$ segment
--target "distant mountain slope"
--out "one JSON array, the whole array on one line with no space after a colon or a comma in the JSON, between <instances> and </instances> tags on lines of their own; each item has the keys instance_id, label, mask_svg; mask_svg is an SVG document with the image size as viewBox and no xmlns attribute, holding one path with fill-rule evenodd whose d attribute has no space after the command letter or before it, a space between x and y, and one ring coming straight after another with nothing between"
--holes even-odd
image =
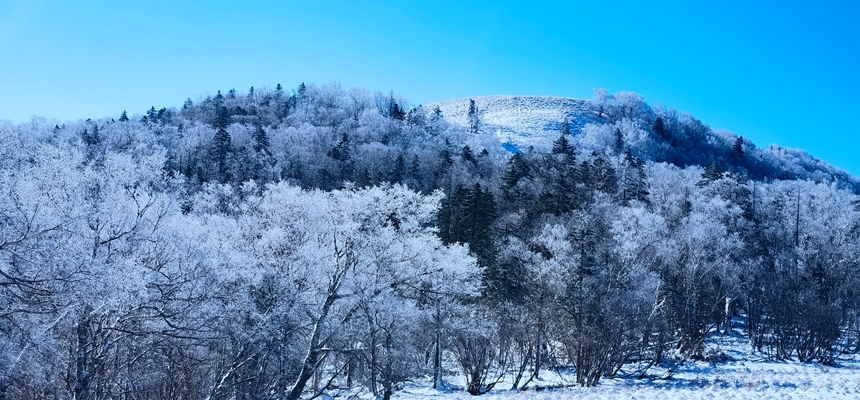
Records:
<instances>
[{"instance_id":1,"label":"distant mountain slope","mask_svg":"<svg viewBox=\"0 0 860 400\"><path fill-rule=\"evenodd\" d=\"M775 145L759 148L747 138L739 138L727 131L715 131L690 115L659 107L651 108L637 95L628 92L609 98L600 117L595 111L594 102L590 100L540 96L483 96L450 100L424 105L429 112L439 107L445 119L451 123L467 126L470 100L474 100L478 109L482 132L495 134L508 150L524 149L529 146L539 151L549 151L553 140L557 139L563 121L569 121L571 132L578 137L577 144L582 150L609 151L618 140L622 140L642 159L658 162L667 162L683 167L694 165L706 167L714 163L724 170L748 174L751 178L761 180L784 179L807 179L819 182L834 182L840 187L860 193L860 180L846 172L812 156L802 149L788 149ZM655 126L658 118L660 127Z\"/></svg>"},{"instance_id":2,"label":"distant mountain slope","mask_svg":"<svg viewBox=\"0 0 860 400\"><path fill-rule=\"evenodd\" d=\"M590 100L537 96L484 96L471 98L476 104L482 125L481 131L495 133L500 141L522 147L533 145L537 148L547 147L556 137L565 118L569 121L572 133L577 134L588 122L602 122L590 110ZM462 125L468 125L469 98L462 98L425 105L426 109L433 111L438 106L447 121Z\"/></svg>"}]
</instances>

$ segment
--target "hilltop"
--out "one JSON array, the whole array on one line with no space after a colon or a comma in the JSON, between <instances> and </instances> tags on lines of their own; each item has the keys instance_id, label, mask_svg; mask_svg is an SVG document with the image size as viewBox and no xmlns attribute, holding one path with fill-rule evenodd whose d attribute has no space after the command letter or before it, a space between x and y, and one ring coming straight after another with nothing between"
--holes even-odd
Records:
<instances>
[{"instance_id":1,"label":"hilltop","mask_svg":"<svg viewBox=\"0 0 860 400\"><path fill-rule=\"evenodd\" d=\"M643 160L671 163L683 167L694 165L705 167L714 164L723 170L744 174L758 180L791 179L808 179L817 182L834 182L838 187L860 191L860 180L846 172L810 155L805 150L785 148L778 145L759 147L747 138L739 137L729 132L714 130L691 115L657 105L653 107L646 105L640 96L623 91L617 96L605 95L599 101L545 96L482 96L450 100L424 105L430 111L438 107L447 121L455 125L468 126L468 113L470 100L474 100L480 117L482 133L492 133L511 151L522 151L531 146L537 151L546 152L558 136L564 121L568 121L571 133L579 139L575 143L582 149L602 153L611 151L618 141L616 130L620 131L622 146L632 147L632 151Z\"/></svg>"}]
</instances>

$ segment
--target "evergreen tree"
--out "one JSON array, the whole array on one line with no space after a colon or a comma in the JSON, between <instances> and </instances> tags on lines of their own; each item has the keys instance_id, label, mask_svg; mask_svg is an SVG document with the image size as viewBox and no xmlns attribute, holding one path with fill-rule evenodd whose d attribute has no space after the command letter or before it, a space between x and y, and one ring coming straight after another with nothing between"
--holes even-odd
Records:
<instances>
[{"instance_id":1,"label":"evergreen tree","mask_svg":"<svg viewBox=\"0 0 860 400\"><path fill-rule=\"evenodd\" d=\"M572 162L575 154L573 146L571 146L568 140L567 135L561 134L558 139L553 142L552 153L554 155L558 155L565 162Z\"/></svg>"},{"instance_id":2,"label":"evergreen tree","mask_svg":"<svg viewBox=\"0 0 860 400\"><path fill-rule=\"evenodd\" d=\"M561 130L561 134L564 135L570 135L571 133L570 128L570 124L567 118L565 118L565 119L562 123Z\"/></svg>"},{"instance_id":3,"label":"evergreen tree","mask_svg":"<svg viewBox=\"0 0 860 400\"><path fill-rule=\"evenodd\" d=\"M224 98L219 90L214 100L215 115L213 126L216 131L213 143L214 158L218 169L219 181L224 182L229 181L228 162L228 155L232 152L231 143L231 136L227 130L229 123L229 115L224 104Z\"/></svg>"},{"instance_id":4,"label":"evergreen tree","mask_svg":"<svg viewBox=\"0 0 860 400\"><path fill-rule=\"evenodd\" d=\"M509 158L507 168L505 174L502 178L502 189L506 200L511 200L514 188L516 187L520 180L529 176L530 172L530 168L522 153L516 153Z\"/></svg>"},{"instance_id":5,"label":"evergreen tree","mask_svg":"<svg viewBox=\"0 0 860 400\"><path fill-rule=\"evenodd\" d=\"M270 150L269 152L270 142L269 137L264 128L260 125L258 125L255 130L254 137L255 141L255 145L254 149L255 151L264 153L271 156Z\"/></svg>"},{"instance_id":6,"label":"evergreen tree","mask_svg":"<svg viewBox=\"0 0 860 400\"><path fill-rule=\"evenodd\" d=\"M397 156L395 161L391 175L391 183L402 183L404 180L404 174L406 171L405 159L402 153Z\"/></svg>"},{"instance_id":7,"label":"evergreen tree","mask_svg":"<svg viewBox=\"0 0 860 400\"><path fill-rule=\"evenodd\" d=\"M476 160L473 153L471 149L468 145L467 145L462 148L461 153L461 158L465 161L473 165L476 163Z\"/></svg>"},{"instance_id":8,"label":"evergreen tree","mask_svg":"<svg viewBox=\"0 0 860 400\"><path fill-rule=\"evenodd\" d=\"M439 154L439 158L441 162L441 170L446 173L451 166L455 163L450 150L451 145L448 139L446 137L444 145Z\"/></svg>"},{"instance_id":9,"label":"evergreen tree","mask_svg":"<svg viewBox=\"0 0 860 400\"><path fill-rule=\"evenodd\" d=\"M621 176L619 187L619 195L621 203L629 206L629 202L635 200L644 203L648 202L648 193L643 164L640 160L632 155L628 148L621 166L622 168L620 172Z\"/></svg>"},{"instance_id":10,"label":"evergreen tree","mask_svg":"<svg viewBox=\"0 0 860 400\"><path fill-rule=\"evenodd\" d=\"M460 208L463 214L459 218L460 223L455 230L455 238L457 242L468 243L471 251L476 255L480 266L486 267L494 264L496 252L494 245L492 227L496 217L495 201L490 190L484 191L479 183L476 183L472 190L461 188L460 198L463 203Z\"/></svg>"},{"instance_id":11,"label":"evergreen tree","mask_svg":"<svg viewBox=\"0 0 860 400\"><path fill-rule=\"evenodd\" d=\"M735 155L736 156L742 159L744 155L743 144L744 146L743 137L741 136L736 139L736 140L732 147L733 150Z\"/></svg>"},{"instance_id":12,"label":"evergreen tree","mask_svg":"<svg viewBox=\"0 0 860 400\"><path fill-rule=\"evenodd\" d=\"M462 231L462 227L460 223L465 212L465 203L468 196L468 189L461 185L457 185L457 187L446 196L442 201L437 217L438 236L444 244L450 244L464 241L465 236Z\"/></svg>"},{"instance_id":13,"label":"evergreen tree","mask_svg":"<svg viewBox=\"0 0 860 400\"><path fill-rule=\"evenodd\" d=\"M574 208L574 189L576 180L575 161L575 152L573 146L570 145L567 134L562 130L561 136L553 142L552 152L553 160L552 165L554 173L551 178L551 182L550 198L544 198L544 209L549 210L556 215L560 215L568 212Z\"/></svg>"},{"instance_id":14,"label":"evergreen tree","mask_svg":"<svg viewBox=\"0 0 860 400\"><path fill-rule=\"evenodd\" d=\"M303 81L299 86L297 92L297 96L296 96L298 101L301 101L305 99L307 91L307 87Z\"/></svg>"},{"instance_id":15,"label":"evergreen tree","mask_svg":"<svg viewBox=\"0 0 860 400\"><path fill-rule=\"evenodd\" d=\"M468 113L468 117L470 128L470 132L474 134L479 133L480 123L479 111L474 100L470 99L470 103Z\"/></svg>"},{"instance_id":16,"label":"evergreen tree","mask_svg":"<svg viewBox=\"0 0 860 400\"><path fill-rule=\"evenodd\" d=\"M417 155L413 155L413 157L409 167L409 174L410 178L419 182L421 181L420 161Z\"/></svg>"},{"instance_id":17,"label":"evergreen tree","mask_svg":"<svg viewBox=\"0 0 860 400\"><path fill-rule=\"evenodd\" d=\"M723 178L723 171L716 162L717 161L712 161L710 165L707 167L702 175L702 179L695 185L702 187L706 186L713 182Z\"/></svg>"},{"instance_id":18,"label":"evergreen tree","mask_svg":"<svg viewBox=\"0 0 860 400\"><path fill-rule=\"evenodd\" d=\"M439 119L443 118L443 114L439 106L436 106L433 111L433 117L437 119Z\"/></svg>"},{"instance_id":19,"label":"evergreen tree","mask_svg":"<svg viewBox=\"0 0 860 400\"><path fill-rule=\"evenodd\" d=\"M537 201L537 205L534 210L536 214L558 214L558 209L556 196L553 192L548 190L543 190L540 194Z\"/></svg>"},{"instance_id":20,"label":"evergreen tree","mask_svg":"<svg viewBox=\"0 0 860 400\"><path fill-rule=\"evenodd\" d=\"M350 141L346 133L343 133L341 139L338 143L329 153L330 157L340 162L340 172L339 181L347 181L351 179L353 171L352 168L352 153Z\"/></svg>"},{"instance_id":21,"label":"evergreen tree","mask_svg":"<svg viewBox=\"0 0 860 400\"><path fill-rule=\"evenodd\" d=\"M389 118L399 120L401 121L405 119L406 114L392 98L389 105L388 116Z\"/></svg>"},{"instance_id":22,"label":"evergreen tree","mask_svg":"<svg viewBox=\"0 0 860 400\"><path fill-rule=\"evenodd\" d=\"M123 111L120 116L118 121L120 122L124 122L129 121L126 110L123 110Z\"/></svg>"},{"instance_id":23,"label":"evergreen tree","mask_svg":"<svg viewBox=\"0 0 860 400\"><path fill-rule=\"evenodd\" d=\"M653 127L652 127L655 134L660 138L665 140L669 139L667 130L666 130L663 119L661 117L657 117L654 122Z\"/></svg>"},{"instance_id":24,"label":"evergreen tree","mask_svg":"<svg viewBox=\"0 0 860 400\"><path fill-rule=\"evenodd\" d=\"M213 122L213 126L216 130L221 129L225 130L229 126L230 120L230 116L228 111L224 103L224 98L219 89L217 94L213 100L214 114Z\"/></svg>"},{"instance_id":25,"label":"evergreen tree","mask_svg":"<svg viewBox=\"0 0 860 400\"><path fill-rule=\"evenodd\" d=\"M156 123L158 122L158 114L154 106L147 111L146 116L147 117L149 122Z\"/></svg>"},{"instance_id":26,"label":"evergreen tree","mask_svg":"<svg viewBox=\"0 0 860 400\"><path fill-rule=\"evenodd\" d=\"M351 156L350 145L348 137L345 132L341 138L337 145L329 152L329 156L338 161L345 162L349 160Z\"/></svg>"},{"instance_id":27,"label":"evergreen tree","mask_svg":"<svg viewBox=\"0 0 860 400\"><path fill-rule=\"evenodd\" d=\"M594 190L600 191L609 194L613 194L616 192L618 183L615 169L601 156L597 154L593 162L591 173L592 174L591 185Z\"/></svg>"},{"instance_id":28,"label":"evergreen tree","mask_svg":"<svg viewBox=\"0 0 860 400\"><path fill-rule=\"evenodd\" d=\"M623 152L624 148L624 142L623 135L620 129L616 128L614 132L615 137L615 141L614 145L616 154L620 154Z\"/></svg>"}]
</instances>

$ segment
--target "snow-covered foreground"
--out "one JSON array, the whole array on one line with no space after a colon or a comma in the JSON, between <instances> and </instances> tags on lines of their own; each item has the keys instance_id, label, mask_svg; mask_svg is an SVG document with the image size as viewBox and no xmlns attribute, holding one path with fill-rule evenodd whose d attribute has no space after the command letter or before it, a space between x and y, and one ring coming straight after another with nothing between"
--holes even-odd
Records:
<instances>
[{"instance_id":1,"label":"snow-covered foreground","mask_svg":"<svg viewBox=\"0 0 860 400\"><path fill-rule=\"evenodd\" d=\"M608 379L601 382L599 386L588 388L574 386L558 389L517 391L495 390L479 398L488 400L495 399L735 399L860 399L860 366L855 362L837 367L828 367L793 363L742 361L713 366L706 363L693 363L683 368L669 380L627 379ZM465 399L474 397L462 391L441 392L421 386L409 386L394 394L395 399Z\"/></svg>"},{"instance_id":2,"label":"snow-covered foreground","mask_svg":"<svg viewBox=\"0 0 860 400\"><path fill-rule=\"evenodd\" d=\"M479 397L474 397L461 390L441 391L429 388L430 382L417 382L407 385L393 394L393 399L434 399L443 400L466 399L509 399L513 400L540 399L657 399L665 400L688 399L860 399L860 360L850 356L840 358L835 366L825 366L817 364L805 364L794 361L775 361L764 358L762 354L751 352L743 337L724 338L714 335L706 349L706 354L725 354L731 361L716 363L689 361L683 364L667 380L664 369L651 368L646 379L628 378L603 379L597 387L580 387L575 385L575 374L550 371L541 374L544 379L533 383L530 387L554 387L543 390L509 391L510 383L500 382L495 389ZM462 385L461 378L452 376L449 381L453 386Z\"/></svg>"}]
</instances>

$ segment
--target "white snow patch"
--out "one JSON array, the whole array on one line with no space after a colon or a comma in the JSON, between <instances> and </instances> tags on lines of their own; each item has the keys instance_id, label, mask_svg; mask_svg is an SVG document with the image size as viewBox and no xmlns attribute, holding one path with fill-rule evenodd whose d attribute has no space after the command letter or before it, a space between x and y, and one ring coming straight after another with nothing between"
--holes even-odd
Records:
<instances>
[{"instance_id":1,"label":"white snow patch","mask_svg":"<svg viewBox=\"0 0 860 400\"><path fill-rule=\"evenodd\" d=\"M513 143L522 149L531 145L537 149L548 148L559 133L564 120L568 119L572 134L578 134L587 122L595 122L600 120L590 109L590 100L540 96L483 96L444 101L425 105L427 112L431 114L437 106L441 110L444 118L454 124L468 126L469 100L475 100L481 123L480 132L495 134L502 143Z\"/></svg>"}]
</instances>

